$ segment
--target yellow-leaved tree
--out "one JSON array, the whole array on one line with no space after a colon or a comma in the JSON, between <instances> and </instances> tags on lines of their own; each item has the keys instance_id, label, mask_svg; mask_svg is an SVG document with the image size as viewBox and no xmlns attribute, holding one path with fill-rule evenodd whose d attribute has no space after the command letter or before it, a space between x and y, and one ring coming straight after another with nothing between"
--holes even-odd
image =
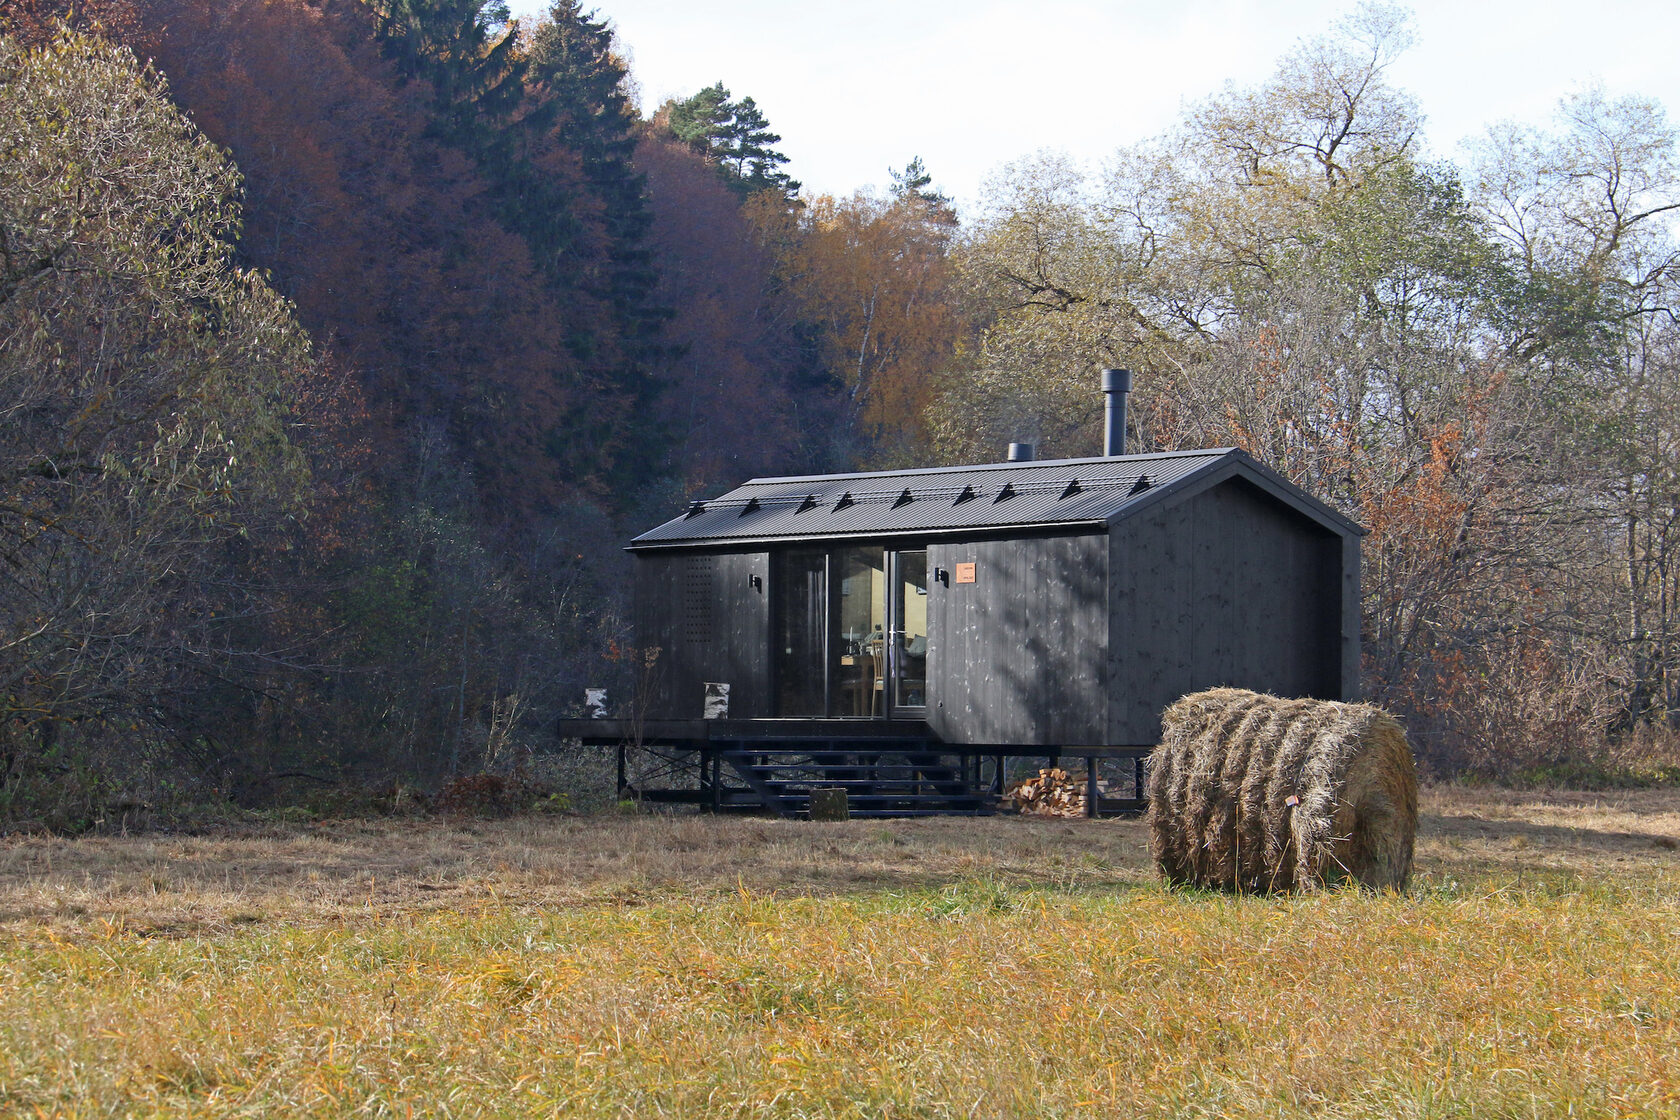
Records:
<instances>
[{"instance_id":1,"label":"yellow-leaved tree","mask_svg":"<svg viewBox=\"0 0 1680 1120\"><path fill-rule=\"evenodd\" d=\"M252 590L235 576L238 552L282 532L304 501L308 474L288 432L288 386L311 360L309 343L286 302L258 276L235 266L232 247L239 225L239 174L170 102L164 82L123 48L69 32L30 50L0 38L0 788L31 759L58 748L68 727L96 736L120 727L130 745L192 737L182 696L238 675L238 659L251 653Z\"/></svg>"},{"instance_id":2,"label":"yellow-leaved tree","mask_svg":"<svg viewBox=\"0 0 1680 1120\"><path fill-rule=\"evenodd\" d=\"M801 318L814 330L820 364L845 403L844 429L854 434L856 446L842 450L843 457L875 467L909 466L925 461L929 442L925 424L941 375L947 370L963 325L949 292L952 276L947 259L957 220L948 200L933 190L919 159L895 176L895 188L885 197L862 191L848 198L818 197L797 213L797 231L783 231L781 268Z\"/></svg>"}]
</instances>

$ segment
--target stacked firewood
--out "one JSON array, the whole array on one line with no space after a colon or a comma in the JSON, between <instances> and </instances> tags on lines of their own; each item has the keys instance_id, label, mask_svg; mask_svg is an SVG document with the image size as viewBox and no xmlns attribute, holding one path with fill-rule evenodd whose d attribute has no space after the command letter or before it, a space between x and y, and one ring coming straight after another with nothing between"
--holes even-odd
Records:
<instances>
[{"instance_id":1,"label":"stacked firewood","mask_svg":"<svg viewBox=\"0 0 1680 1120\"><path fill-rule=\"evenodd\" d=\"M1082 817L1086 814L1087 778L1083 775L1075 776L1060 768L1041 769L1036 777L1028 777L1012 783L1005 791L1002 799L1004 808L1013 808L1020 813L1057 817Z\"/></svg>"}]
</instances>

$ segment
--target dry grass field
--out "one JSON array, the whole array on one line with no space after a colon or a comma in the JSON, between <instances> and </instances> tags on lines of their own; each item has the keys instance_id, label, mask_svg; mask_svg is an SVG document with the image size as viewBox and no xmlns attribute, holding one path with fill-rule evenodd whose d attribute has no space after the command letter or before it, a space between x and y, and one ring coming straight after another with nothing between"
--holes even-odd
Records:
<instances>
[{"instance_id":1,"label":"dry grass field","mask_svg":"<svg viewBox=\"0 0 1680 1120\"><path fill-rule=\"evenodd\" d=\"M1680 790L1579 794L1426 789L1416 878L1411 892L1262 899L1167 891L1153 879L1141 823L992 818L820 825L764 820L601 816L488 822L370 821L278 826L210 835L0 839L0 1116L1326 1116L1331 1117L1680 1116Z\"/></svg>"}]
</instances>

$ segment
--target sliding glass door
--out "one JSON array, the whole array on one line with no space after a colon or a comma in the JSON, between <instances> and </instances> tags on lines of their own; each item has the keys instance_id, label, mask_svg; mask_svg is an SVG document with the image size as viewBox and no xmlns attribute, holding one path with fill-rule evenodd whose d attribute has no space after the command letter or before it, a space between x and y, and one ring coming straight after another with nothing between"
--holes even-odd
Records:
<instances>
[{"instance_id":1,"label":"sliding glass door","mask_svg":"<svg viewBox=\"0 0 1680 1120\"><path fill-rule=\"evenodd\" d=\"M825 551L800 550L780 554L772 572L774 658L777 715L793 717L819 717L826 714L827 700L826 646L828 630L828 557Z\"/></svg>"},{"instance_id":2,"label":"sliding glass door","mask_svg":"<svg viewBox=\"0 0 1680 1120\"><path fill-rule=\"evenodd\" d=\"M830 662L836 683L830 715L842 717L868 717L884 715L882 689L886 661L885 554L881 548L852 547L836 550L830 555L838 578L838 596L835 604L838 620L832 643Z\"/></svg>"},{"instance_id":3,"label":"sliding glass door","mask_svg":"<svg viewBox=\"0 0 1680 1120\"><path fill-rule=\"evenodd\" d=\"M926 551L891 551L878 546L851 546L822 550L794 550L780 555L774 575L774 594L778 714L787 717L886 718L894 714L913 719L925 713L926 685L928 575Z\"/></svg>"}]
</instances>

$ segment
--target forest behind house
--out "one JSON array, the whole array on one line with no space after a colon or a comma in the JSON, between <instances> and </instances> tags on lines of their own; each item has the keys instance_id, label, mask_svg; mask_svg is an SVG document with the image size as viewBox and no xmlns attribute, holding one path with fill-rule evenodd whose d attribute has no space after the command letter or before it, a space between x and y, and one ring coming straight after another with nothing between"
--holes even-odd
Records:
<instances>
[{"instance_id":1,"label":"forest behind house","mask_svg":"<svg viewBox=\"0 0 1680 1120\"><path fill-rule=\"evenodd\" d=\"M881 192L815 197L794 180L764 109L723 81L643 115L606 12L559 0L532 22L482 0L0 0L0 821L89 827L122 804L274 804L315 786L430 790L457 775L518 769L551 747L554 718L579 713L586 684L630 696L649 656L628 630L626 537L752 475L996 461L1012 439L1059 457L1100 451L1099 367L1133 368L1132 449L1239 445L1367 527L1362 581L1365 695L1400 714L1434 774L1578 779L1680 775L1680 333L1675 322L1680 159L1662 105L1586 88L1544 122L1496 124L1462 160L1430 155L1415 102L1384 76L1409 39L1405 12L1369 3L1283 59L1266 83L1212 92L1166 133L1091 170L1048 152L1002 166L975 213L960 215L916 158Z\"/></svg>"}]
</instances>

